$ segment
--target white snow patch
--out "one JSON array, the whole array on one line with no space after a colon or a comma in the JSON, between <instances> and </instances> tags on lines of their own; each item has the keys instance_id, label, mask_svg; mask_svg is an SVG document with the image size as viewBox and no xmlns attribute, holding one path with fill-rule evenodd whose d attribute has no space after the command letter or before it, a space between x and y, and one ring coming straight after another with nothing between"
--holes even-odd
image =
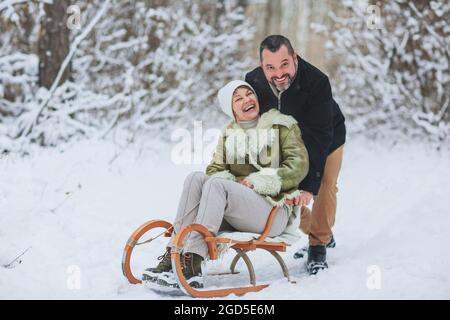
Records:
<instances>
[{"instance_id":1,"label":"white snow patch","mask_svg":"<svg viewBox=\"0 0 450 320\"><path fill-rule=\"evenodd\" d=\"M11 269L0 267L0 299L163 299L168 298L140 286L128 284L121 272L122 250L130 234L140 225L149 219L165 219L171 221L175 214L184 178L191 170L204 170L205 165L183 166L173 164L170 160L170 148L140 154L131 147L109 165L116 152L114 145L104 142L88 142L78 144L64 152L48 150L27 158L4 156L0 159L0 265L6 265L31 245L31 247ZM424 145L413 144L391 148L365 140L350 140L345 148L344 161L339 183L337 222L334 231L338 247L328 250L329 269L316 276L306 276L303 262L292 258L293 253L307 242L306 236L283 255L296 284L290 284L282 276L281 269L267 252L251 252L258 281L272 283L270 287L260 292L245 295L243 299L450 299L450 258L447 247L450 242L450 212L447 198L450 194L450 158L446 152L437 153ZM161 254L166 240L159 238L157 244L136 255L142 268L156 263L155 257ZM212 277L206 278L209 284L249 285L245 265L238 265L242 275L235 277L226 276L219 282ZM371 291L366 284L370 279L369 267L376 265L380 272L380 289ZM226 271L232 258L231 254L220 260L208 263L209 271ZM80 289L71 290L71 265L80 269ZM238 299L232 294L229 299Z\"/></svg>"}]
</instances>

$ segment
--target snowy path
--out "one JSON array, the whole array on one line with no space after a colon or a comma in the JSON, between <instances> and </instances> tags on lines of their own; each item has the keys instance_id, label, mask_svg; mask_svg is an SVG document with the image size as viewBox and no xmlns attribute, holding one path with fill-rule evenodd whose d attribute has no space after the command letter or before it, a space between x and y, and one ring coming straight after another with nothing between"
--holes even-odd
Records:
<instances>
[{"instance_id":1,"label":"snowy path","mask_svg":"<svg viewBox=\"0 0 450 320\"><path fill-rule=\"evenodd\" d=\"M0 265L8 263L30 246L21 263L9 269L0 267L0 299L22 298L41 299L159 299L164 298L141 286L128 285L122 275L120 266L123 247L130 233L145 221L154 218L172 220L184 178L191 170L202 170L203 166L177 166L167 162L163 164L144 156L137 159L130 152L118 158L112 166L107 166L114 154L114 147L105 144L85 143L63 153L50 151L33 158L23 159L4 157L0 160ZM337 220L335 228L337 248L327 251L330 269L314 277L306 277L299 261L292 259L292 253L306 242L306 236L284 255L296 284L290 284L281 277L281 272L266 253L253 253L253 257L261 260L255 266L258 279L274 281L270 287L261 292L245 295L246 299L393 299L450 298L450 258L448 246L450 242L450 157L419 146L388 148L366 141L356 141L346 145L344 164L340 179ZM80 270L80 289L70 290L74 271ZM224 268L229 262L213 263L212 268ZM378 272L380 288L376 290L377 278ZM170 157L169 149L163 158ZM243 284L247 284L246 272ZM161 253L153 251L153 256Z\"/></svg>"}]
</instances>

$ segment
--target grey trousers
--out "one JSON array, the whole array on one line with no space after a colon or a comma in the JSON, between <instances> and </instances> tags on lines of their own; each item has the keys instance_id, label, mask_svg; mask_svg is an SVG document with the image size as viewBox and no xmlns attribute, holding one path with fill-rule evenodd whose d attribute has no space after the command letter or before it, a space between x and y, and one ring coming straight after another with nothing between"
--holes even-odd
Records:
<instances>
[{"instance_id":1,"label":"grey trousers","mask_svg":"<svg viewBox=\"0 0 450 320\"><path fill-rule=\"evenodd\" d=\"M202 224L215 235L220 231L225 230L258 233L263 231L272 207L268 201L251 189L239 183L216 177L210 177L202 172L192 172L186 177L174 224L175 233L179 232L183 226L193 223ZM187 238L184 244L184 252L190 252L198 254L205 258L208 254L207 246L202 236L196 232L192 232ZM281 234L287 226L289 215L288 209L284 205L278 209L269 236L276 236Z\"/></svg>"}]
</instances>

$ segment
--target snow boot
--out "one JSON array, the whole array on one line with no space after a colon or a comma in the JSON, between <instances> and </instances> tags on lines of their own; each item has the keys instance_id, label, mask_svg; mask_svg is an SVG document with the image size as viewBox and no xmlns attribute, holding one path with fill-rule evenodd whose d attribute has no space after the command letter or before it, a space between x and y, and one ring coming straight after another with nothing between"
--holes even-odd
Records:
<instances>
[{"instance_id":1,"label":"snow boot","mask_svg":"<svg viewBox=\"0 0 450 320\"><path fill-rule=\"evenodd\" d=\"M201 265L203 261L203 257L197 254L193 253L184 253L181 258L181 263L182 271L189 285L194 288L203 288L203 280L201 268ZM171 272L165 272L160 275L157 280L157 285L175 288L179 288L176 278L172 270Z\"/></svg>"},{"instance_id":2,"label":"snow boot","mask_svg":"<svg viewBox=\"0 0 450 320\"><path fill-rule=\"evenodd\" d=\"M159 256L157 260L161 260L156 267L147 269L143 272L142 279L144 281L156 282L159 276L163 273L172 271L171 256L171 249L168 247L163 255Z\"/></svg>"},{"instance_id":3,"label":"snow boot","mask_svg":"<svg viewBox=\"0 0 450 320\"><path fill-rule=\"evenodd\" d=\"M331 238L327 245L326 244L326 248L335 248L336 244L336 242L334 238L334 236L335 235L331 234Z\"/></svg>"},{"instance_id":4,"label":"snow boot","mask_svg":"<svg viewBox=\"0 0 450 320\"><path fill-rule=\"evenodd\" d=\"M317 246L309 246L308 251L307 270L310 275L314 275L318 273L318 271L328 268L328 266L326 260L326 246L323 246L319 245Z\"/></svg>"},{"instance_id":5,"label":"snow boot","mask_svg":"<svg viewBox=\"0 0 450 320\"><path fill-rule=\"evenodd\" d=\"M303 258L308 251L309 245L306 245L298 250L294 255L294 259L299 259ZM330 241L327 243L326 248L335 248L336 244L334 237L334 236L332 233Z\"/></svg>"}]
</instances>

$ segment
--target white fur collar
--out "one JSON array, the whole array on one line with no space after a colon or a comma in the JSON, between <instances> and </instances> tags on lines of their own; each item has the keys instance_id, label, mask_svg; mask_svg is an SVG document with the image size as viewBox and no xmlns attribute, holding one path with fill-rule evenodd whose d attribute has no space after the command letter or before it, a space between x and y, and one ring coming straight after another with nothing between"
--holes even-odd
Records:
<instances>
[{"instance_id":1,"label":"white fur collar","mask_svg":"<svg viewBox=\"0 0 450 320\"><path fill-rule=\"evenodd\" d=\"M259 168L256 161L255 161L263 150L272 146L274 142L278 137L278 133L272 127L277 124L288 127L289 128L298 122L292 117L281 113L276 109L271 109L265 113L262 114L255 128L252 128L245 131L233 120L227 127L225 134L226 138L225 143L225 147L228 159L238 160L238 163L245 163L245 159L248 154L249 157L249 162Z\"/></svg>"},{"instance_id":2,"label":"white fur collar","mask_svg":"<svg viewBox=\"0 0 450 320\"><path fill-rule=\"evenodd\" d=\"M235 129L231 129L227 131L228 134L225 143L225 147L227 155L231 159L237 159L243 161L248 154L250 162L253 164L257 162L252 160L257 158L260 153L267 148L272 146L277 136L276 130L272 129L248 129L247 131L237 128Z\"/></svg>"}]
</instances>

